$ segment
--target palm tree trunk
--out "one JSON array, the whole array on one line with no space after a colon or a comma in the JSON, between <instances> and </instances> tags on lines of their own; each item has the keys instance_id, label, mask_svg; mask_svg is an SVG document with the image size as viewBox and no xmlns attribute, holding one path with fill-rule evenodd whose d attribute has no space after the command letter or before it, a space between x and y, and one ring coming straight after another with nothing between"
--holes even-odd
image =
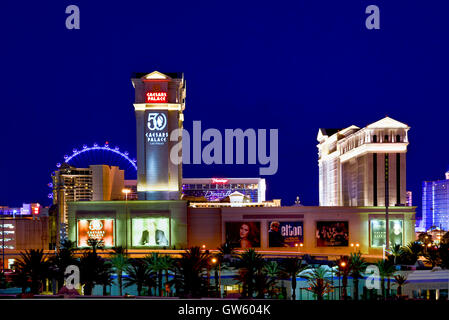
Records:
<instances>
[{"instance_id":1,"label":"palm tree trunk","mask_svg":"<svg viewBox=\"0 0 449 320\"><path fill-rule=\"evenodd\" d=\"M346 275L343 275L342 282L342 294L343 300L347 300L347 282L348 280Z\"/></svg>"},{"instance_id":2,"label":"palm tree trunk","mask_svg":"<svg viewBox=\"0 0 449 320\"><path fill-rule=\"evenodd\" d=\"M214 275L215 286L216 292L216 296L219 297L219 277L217 268L215 268Z\"/></svg>"},{"instance_id":3,"label":"palm tree trunk","mask_svg":"<svg viewBox=\"0 0 449 320\"><path fill-rule=\"evenodd\" d=\"M355 277L354 279L353 277L354 293L354 300L358 300L359 296L359 285L358 287L359 281L357 277Z\"/></svg>"},{"instance_id":4,"label":"palm tree trunk","mask_svg":"<svg viewBox=\"0 0 449 320\"><path fill-rule=\"evenodd\" d=\"M143 284L139 283L137 285L138 296L141 296L142 290L142 285Z\"/></svg>"},{"instance_id":5,"label":"palm tree trunk","mask_svg":"<svg viewBox=\"0 0 449 320\"><path fill-rule=\"evenodd\" d=\"M165 286L167 287L169 280L169 270L167 270L169 269L165 270ZM169 296L169 292L166 292L166 296Z\"/></svg>"},{"instance_id":6,"label":"palm tree trunk","mask_svg":"<svg viewBox=\"0 0 449 320\"><path fill-rule=\"evenodd\" d=\"M119 271L117 274L118 283L119 287L119 292L121 297L123 295L122 288L122 273Z\"/></svg>"},{"instance_id":7,"label":"palm tree trunk","mask_svg":"<svg viewBox=\"0 0 449 320\"><path fill-rule=\"evenodd\" d=\"M92 295L93 285L92 283L86 283L84 287L84 295L88 295L88 296Z\"/></svg>"},{"instance_id":8,"label":"palm tree trunk","mask_svg":"<svg viewBox=\"0 0 449 320\"><path fill-rule=\"evenodd\" d=\"M158 273L158 290L159 296L162 296L162 270L159 270Z\"/></svg>"},{"instance_id":9,"label":"palm tree trunk","mask_svg":"<svg viewBox=\"0 0 449 320\"><path fill-rule=\"evenodd\" d=\"M387 298L391 297L390 296L390 280L391 280L389 276L387 279Z\"/></svg>"},{"instance_id":10,"label":"palm tree trunk","mask_svg":"<svg viewBox=\"0 0 449 320\"><path fill-rule=\"evenodd\" d=\"M385 300L385 280L382 276L381 278L381 289L382 299Z\"/></svg>"},{"instance_id":11,"label":"palm tree trunk","mask_svg":"<svg viewBox=\"0 0 449 320\"><path fill-rule=\"evenodd\" d=\"M103 296L106 296L107 294L107 286L105 283L103 286Z\"/></svg>"},{"instance_id":12,"label":"palm tree trunk","mask_svg":"<svg viewBox=\"0 0 449 320\"><path fill-rule=\"evenodd\" d=\"M296 287L297 285L296 280L296 276L294 273L292 276L292 283L291 281L292 287L292 300L296 300Z\"/></svg>"},{"instance_id":13,"label":"palm tree trunk","mask_svg":"<svg viewBox=\"0 0 449 320\"><path fill-rule=\"evenodd\" d=\"M400 285L398 285L397 294L399 296L403 295L402 294L402 286Z\"/></svg>"}]
</instances>

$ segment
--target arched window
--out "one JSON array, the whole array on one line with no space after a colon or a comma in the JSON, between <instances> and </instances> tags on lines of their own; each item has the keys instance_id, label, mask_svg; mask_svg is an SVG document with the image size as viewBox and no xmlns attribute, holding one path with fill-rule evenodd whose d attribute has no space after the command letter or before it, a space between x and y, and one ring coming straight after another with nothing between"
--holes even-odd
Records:
<instances>
[{"instance_id":1,"label":"arched window","mask_svg":"<svg viewBox=\"0 0 449 320\"><path fill-rule=\"evenodd\" d=\"M401 136L400 135L396 135L396 142L401 142Z\"/></svg>"}]
</instances>

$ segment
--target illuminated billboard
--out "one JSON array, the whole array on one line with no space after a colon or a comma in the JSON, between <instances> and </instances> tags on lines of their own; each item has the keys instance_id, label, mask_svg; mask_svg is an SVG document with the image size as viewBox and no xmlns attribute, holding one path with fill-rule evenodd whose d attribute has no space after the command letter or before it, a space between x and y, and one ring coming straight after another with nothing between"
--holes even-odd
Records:
<instances>
[{"instance_id":1,"label":"illuminated billboard","mask_svg":"<svg viewBox=\"0 0 449 320\"><path fill-rule=\"evenodd\" d=\"M348 221L318 221L317 224L316 231L317 247L327 247L348 246L349 235L348 228Z\"/></svg>"},{"instance_id":2,"label":"illuminated billboard","mask_svg":"<svg viewBox=\"0 0 449 320\"><path fill-rule=\"evenodd\" d=\"M169 218L163 218L160 217L156 218L136 218L132 219L132 247L160 247L169 246L169 242L170 226Z\"/></svg>"},{"instance_id":3,"label":"illuminated billboard","mask_svg":"<svg viewBox=\"0 0 449 320\"><path fill-rule=\"evenodd\" d=\"M237 248L245 248L260 247L260 222L245 222L226 222L225 226L226 242L230 243L231 246Z\"/></svg>"},{"instance_id":4,"label":"illuminated billboard","mask_svg":"<svg viewBox=\"0 0 449 320\"><path fill-rule=\"evenodd\" d=\"M386 243L386 221L383 219L375 219L371 221L371 247L383 247ZM389 233L390 247L393 247L394 245L398 245L402 246L403 242L403 221L401 220L389 219Z\"/></svg>"},{"instance_id":5,"label":"illuminated billboard","mask_svg":"<svg viewBox=\"0 0 449 320\"><path fill-rule=\"evenodd\" d=\"M82 219L78 221L78 247L85 247L89 246L88 241L90 239L94 239L100 241L102 241L105 247L114 247L114 219Z\"/></svg>"},{"instance_id":6,"label":"illuminated billboard","mask_svg":"<svg viewBox=\"0 0 449 320\"><path fill-rule=\"evenodd\" d=\"M269 247L296 247L294 246L303 243L303 222L301 221L292 222L276 221L270 221L268 227L268 237Z\"/></svg>"},{"instance_id":7,"label":"illuminated billboard","mask_svg":"<svg viewBox=\"0 0 449 320\"><path fill-rule=\"evenodd\" d=\"M149 103L166 103L167 101L167 92L152 92L150 91L146 93L146 102Z\"/></svg>"}]
</instances>

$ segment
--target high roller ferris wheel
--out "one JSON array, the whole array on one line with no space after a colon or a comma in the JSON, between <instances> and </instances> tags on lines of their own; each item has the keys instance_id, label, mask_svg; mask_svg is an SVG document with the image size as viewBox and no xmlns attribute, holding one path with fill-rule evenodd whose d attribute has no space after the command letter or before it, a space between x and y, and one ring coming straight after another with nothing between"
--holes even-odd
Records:
<instances>
[{"instance_id":1,"label":"high roller ferris wheel","mask_svg":"<svg viewBox=\"0 0 449 320\"><path fill-rule=\"evenodd\" d=\"M92 146L84 145L80 148L73 148L71 154L64 155L64 161L56 163L56 168L58 169L65 163L71 166L79 168L87 168L91 165L98 165L102 164L112 166L116 166L125 171L125 179L136 179L137 175L137 160L131 157L128 151L124 151L122 152L118 146L111 147L107 141L106 141L104 145L100 145L95 142ZM51 182L47 185L52 188L53 186ZM50 193L48 198L52 198L52 193Z\"/></svg>"}]
</instances>

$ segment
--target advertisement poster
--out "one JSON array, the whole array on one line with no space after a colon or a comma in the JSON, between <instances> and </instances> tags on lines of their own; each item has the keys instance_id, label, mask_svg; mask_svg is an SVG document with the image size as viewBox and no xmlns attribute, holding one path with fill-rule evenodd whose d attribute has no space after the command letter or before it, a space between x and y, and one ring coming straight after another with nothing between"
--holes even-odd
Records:
<instances>
[{"instance_id":1,"label":"advertisement poster","mask_svg":"<svg viewBox=\"0 0 449 320\"><path fill-rule=\"evenodd\" d=\"M225 227L226 241L236 248L240 248L244 249L247 248L260 247L260 222L226 222Z\"/></svg>"},{"instance_id":2,"label":"advertisement poster","mask_svg":"<svg viewBox=\"0 0 449 320\"><path fill-rule=\"evenodd\" d=\"M295 247L295 244L303 243L303 222L301 221L290 222L278 221L270 221L268 227L268 237L269 247Z\"/></svg>"},{"instance_id":3,"label":"advertisement poster","mask_svg":"<svg viewBox=\"0 0 449 320\"><path fill-rule=\"evenodd\" d=\"M169 233L170 231L169 218L133 218L132 221L132 247L152 247L157 246L162 247L169 246Z\"/></svg>"},{"instance_id":4,"label":"advertisement poster","mask_svg":"<svg viewBox=\"0 0 449 320\"><path fill-rule=\"evenodd\" d=\"M386 224L385 220L371 220L371 247L383 247L386 243ZM390 247L393 247L395 245L402 245L403 241L402 242L403 236L403 220L389 220Z\"/></svg>"},{"instance_id":5,"label":"advertisement poster","mask_svg":"<svg viewBox=\"0 0 449 320\"><path fill-rule=\"evenodd\" d=\"M349 234L347 221L318 221L316 230L317 246L320 247L329 247L344 246L348 246Z\"/></svg>"},{"instance_id":6,"label":"advertisement poster","mask_svg":"<svg viewBox=\"0 0 449 320\"><path fill-rule=\"evenodd\" d=\"M82 219L78 221L78 247L85 247L89 246L88 241L89 239L93 239L97 240L102 241L105 247L114 247L114 219Z\"/></svg>"}]
</instances>

